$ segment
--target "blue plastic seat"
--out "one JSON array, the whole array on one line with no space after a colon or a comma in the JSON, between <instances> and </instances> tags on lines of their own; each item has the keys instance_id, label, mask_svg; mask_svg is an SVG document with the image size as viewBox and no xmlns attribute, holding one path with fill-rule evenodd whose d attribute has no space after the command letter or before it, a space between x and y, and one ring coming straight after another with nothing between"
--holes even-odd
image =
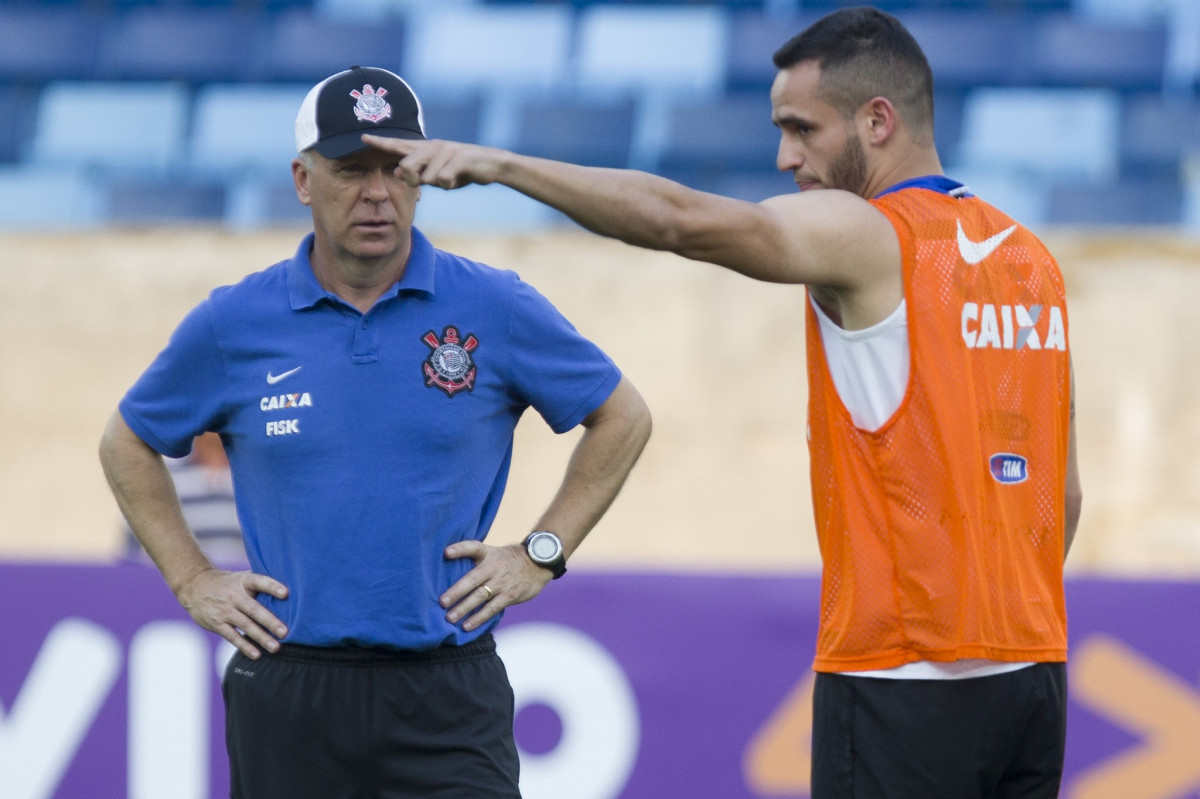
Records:
<instances>
[{"instance_id":1,"label":"blue plastic seat","mask_svg":"<svg viewBox=\"0 0 1200 799\"><path fill-rule=\"evenodd\" d=\"M622 168L628 166L634 126L634 105L631 100L595 101L582 100L562 101L533 100L519 107L515 149L525 154L586 165Z\"/></svg>"},{"instance_id":2,"label":"blue plastic seat","mask_svg":"<svg viewBox=\"0 0 1200 799\"><path fill-rule=\"evenodd\" d=\"M16 165L0 167L0 229L12 229L16 230L66 228L77 229L93 227L99 224L102 218L102 193L94 180L88 177L82 169L74 168Z\"/></svg>"},{"instance_id":3,"label":"blue plastic seat","mask_svg":"<svg viewBox=\"0 0 1200 799\"><path fill-rule=\"evenodd\" d=\"M792 37L800 32L816 18L813 12L784 19L776 18L757 11L743 11L731 15L728 35L726 81L726 88L734 92L753 91L765 92L770 88L777 71L772 60L773 54Z\"/></svg>"},{"instance_id":4,"label":"blue plastic seat","mask_svg":"<svg viewBox=\"0 0 1200 799\"><path fill-rule=\"evenodd\" d=\"M148 6L132 9L116 17L104 32L97 58L96 73L99 78L109 80L178 80L193 83L246 80L254 57L252 47L261 32L262 17L226 8Z\"/></svg>"},{"instance_id":5,"label":"blue plastic seat","mask_svg":"<svg viewBox=\"0 0 1200 799\"><path fill-rule=\"evenodd\" d=\"M665 143L659 157L659 168L663 173L686 181L687 176L698 173L719 176L739 171L774 172L780 134L771 121L771 105L768 97L760 93L747 93L708 100L679 101L668 110L668 131Z\"/></svg>"},{"instance_id":6,"label":"blue plastic seat","mask_svg":"<svg viewBox=\"0 0 1200 799\"><path fill-rule=\"evenodd\" d=\"M308 10L294 9L276 15L260 51L255 73L262 80L307 82L311 85L331 75L355 65L380 67L396 71L400 70L404 24L398 19L389 19L375 22L334 20L318 17Z\"/></svg>"},{"instance_id":7,"label":"blue plastic seat","mask_svg":"<svg viewBox=\"0 0 1200 799\"><path fill-rule=\"evenodd\" d=\"M567 6L535 6L507 7L431 5L415 7L406 18L401 74L421 96L435 92L466 92L497 88L507 91L543 90L562 86L566 79L570 53L572 14Z\"/></svg>"},{"instance_id":8,"label":"blue plastic seat","mask_svg":"<svg viewBox=\"0 0 1200 799\"><path fill-rule=\"evenodd\" d=\"M54 81L91 78L94 66L101 17L85 7L22 7L0 6L0 80L40 84Z\"/></svg>"},{"instance_id":9,"label":"blue plastic seat","mask_svg":"<svg viewBox=\"0 0 1200 799\"><path fill-rule=\"evenodd\" d=\"M248 84L214 84L198 90L194 104L192 133L189 149L189 164L196 173L241 174L249 170L276 174L283 180L288 175L292 158L296 155L294 128L295 118L305 96L311 87L307 84L272 85Z\"/></svg>"},{"instance_id":10,"label":"blue plastic seat","mask_svg":"<svg viewBox=\"0 0 1200 799\"><path fill-rule=\"evenodd\" d=\"M1163 174L1178 174L1186 157L1200 154L1200 101L1189 98L1164 97L1160 94L1141 94L1125 98L1122 105L1120 144L1120 154L1123 171L1131 173L1153 172Z\"/></svg>"},{"instance_id":11,"label":"blue plastic seat","mask_svg":"<svg viewBox=\"0 0 1200 799\"><path fill-rule=\"evenodd\" d=\"M434 138L468 142L479 142L482 111L482 99L477 95L460 96L449 98L438 97L436 91L432 97L426 96L421 97L423 121L427 138Z\"/></svg>"},{"instance_id":12,"label":"blue plastic seat","mask_svg":"<svg viewBox=\"0 0 1200 799\"><path fill-rule=\"evenodd\" d=\"M962 89L979 85L996 86L1020 85L1026 82L1027 49L1031 34L1030 19L1018 16L1003 16L984 10L975 11L963 10L950 11L917 10L899 13L899 17L924 51L933 71L935 89Z\"/></svg>"},{"instance_id":13,"label":"blue plastic seat","mask_svg":"<svg viewBox=\"0 0 1200 799\"><path fill-rule=\"evenodd\" d=\"M49 85L43 90L38 106L31 159L38 162L160 174L179 164L182 157L188 116L189 94L183 86L171 83L62 82Z\"/></svg>"},{"instance_id":14,"label":"blue plastic seat","mask_svg":"<svg viewBox=\"0 0 1200 799\"><path fill-rule=\"evenodd\" d=\"M956 166L975 169L1002 169L1056 179L1061 178L1102 183L1114 178L1118 170L1119 98L1115 91L1103 89L987 88L970 91L964 102L962 136L956 159Z\"/></svg>"},{"instance_id":15,"label":"blue plastic seat","mask_svg":"<svg viewBox=\"0 0 1200 799\"><path fill-rule=\"evenodd\" d=\"M163 180L129 180L115 179L107 182L104 187L103 213L106 224L137 225L177 222L214 222L223 219L226 191L223 184L212 182L198 182L175 179Z\"/></svg>"},{"instance_id":16,"label":"blue plastic seat","mask_svg":"<svg viewBox=\"0 0 1200 799\"><path fill-rule=\"evenodd\" d=\"M38 91L30 87L0 84L0 163L13 163L22 159L25 155L34 132L35 110L37 106Z\"/></svg>"},{"instance_id":17,"label":"blue plastic seat","mask_svg":"<svg viewBox=\"0 0 1200 799\"><path fill-rule=\"evenodd\" d=\"M630 91L638 93L695 92L714 95L725 87L730 20L729 11L717 6L656 6L652 7L595 5L579 11L574 83L585 91Z\"/></svg>"},{"instance_id":18,"label":"blue plastic seat","mask_svg":"<svg viewBox=\"0 0 1200 799\"><path fill-rule=\"evenodd\" d=\"M1177 226L1183 221L1184 191L1177 177L1158 176L1132 178L1113 183L1098 191L1096 187L1073 184L1056 185L1050 190L1047 220L1049 224L1090 227L1137 226Z\"/></svg>"},{"instance_id":19,"label":"blue plastic seat","mask_svg":"<svg viewBox=\"0 0 1200 799\"><path fill-rule=\"evenodd\" d=\"M1106 23L1084 20L1069 14L1053 14L1039 18L1036 24L1034 42L1031 50L1032 82L1046 85L1091 86L1125 89L1159 89L1163 84L1166 62L1167 32L1164 24L1132 24Z\"/></svg>"}]
</instances>

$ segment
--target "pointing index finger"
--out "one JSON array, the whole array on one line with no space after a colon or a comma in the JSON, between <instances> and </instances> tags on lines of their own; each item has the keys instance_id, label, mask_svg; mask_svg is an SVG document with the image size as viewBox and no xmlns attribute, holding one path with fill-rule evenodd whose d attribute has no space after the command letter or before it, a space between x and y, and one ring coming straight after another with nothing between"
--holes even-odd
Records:
<instances>
[{"instance_id":1,"label":"pointing index finger","mask_svg":"<svg viewBox=\"0 0 1200 799\"><path fill-rule=\"evenodd\" d=\"M368 145L380 149L404 155L406 155L414 150L418 145L421 140L410 140L379 136L371 134L363 134L362 141Z\"/></svg>"}]
</instances>

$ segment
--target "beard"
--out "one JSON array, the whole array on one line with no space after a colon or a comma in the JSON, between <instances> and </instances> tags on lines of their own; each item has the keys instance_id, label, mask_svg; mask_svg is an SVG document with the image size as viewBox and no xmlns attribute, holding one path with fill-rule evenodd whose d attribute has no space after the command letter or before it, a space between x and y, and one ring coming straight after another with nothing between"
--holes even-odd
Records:
<instances>
[{"instance_id":1,"label":"beard","mask_svg":"<svg viewBox=\"0 0 1200 799\"><path fill-rule=\"evenodd\" d=\"M862 195L867 183L867 164L864 150L857 136L851 133L847 138L842 149L829 168L828 179L823 183L829 188L839 189Z\"/></svg>"}]
</instances>

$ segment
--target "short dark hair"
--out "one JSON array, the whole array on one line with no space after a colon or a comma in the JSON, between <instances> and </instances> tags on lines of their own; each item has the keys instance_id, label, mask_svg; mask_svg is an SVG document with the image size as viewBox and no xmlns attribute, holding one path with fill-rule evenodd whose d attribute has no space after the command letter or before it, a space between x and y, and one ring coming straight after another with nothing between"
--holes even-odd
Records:
<instances>
[{"instance_id":1,"label":"short dark hair","mask_svg":"<svg viewBox=\"0 0 1200 799\"><path fill-rule=\"evenodd\" d=\"M893 16L874 8L854 7L831 12L791 39L774 53L773 62L781 71L804 61L816 61L821 69L820 86L827 100L847 118L872 97L882 96L890 100L916 135L932 134L933 106L933 76L928 61L919 45L908 30Z\"/></svg>"}]
</instances>

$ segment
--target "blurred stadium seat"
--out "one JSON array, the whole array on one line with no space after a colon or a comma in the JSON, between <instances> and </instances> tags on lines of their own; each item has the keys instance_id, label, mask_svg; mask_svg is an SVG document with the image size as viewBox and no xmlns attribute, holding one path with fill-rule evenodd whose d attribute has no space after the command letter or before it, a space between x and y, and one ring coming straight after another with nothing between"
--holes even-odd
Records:
<instances>
[{"instance_id":1,"label":"blurred stadium seat","mask_svg":"<svg viewBox=\"0 0 1200 799\"><path fill-rule=\"evenodd\" d=\"M181 161L189 110L189 92L177 83L151 83L61 82L49 85L43 91L38 105L36 126L32 146L32 160L36 162L94 167L161 174Z\"/></svg>"},{"instance_id":2,"label":"blurred stadium seat","mask_svg":"<svg viewBox=\"0 0 1200 799\"><path fill-rule=\"evenodd\" d=\"M638 93L673 93L682 92L714 94L724 89L729 38L730 16L726 9L716 6L639 7L616 5L592 5L579 11L574 83L585 91L630 91Z\"/></svg>"},{"instance_id":3,"label":"blurred stadium seat","mask_svg":"<svg viewBox=\"0 0 1200 799\"><path fill-rule=\"evenodd\" d=\"M25 155L34 130L35 110L37 106L38 94L37 90L26 86L0 84L0 164L13 163L18 161Z\"/></svg>"},{"instance_id":4,"label":"blurred stadium seat","mask_svg":"<svg viewBox=\"0 0 1200 799\"><path fill-rule=\"evenodd\" d=\"M479 140L482 109L482 101L479 95L458 96L451 98L431 97L421 93L422 116L427 138L436 138L470 142L475 142Z\"/></svg>"},{"instance_id":5,"label":"blurred stadium seat","mask_svg":"<svg viewBox=\"0 0 1200 799\"><path fill-rule=\"evenodd\" d=\"M91 78L97 50L99 31L103 17L89 8L73 7L37 6L29 7L5 5L0 7L0 81L21 82L40 84L52 81Z\"/></svg>"},{"instance_id":6,"label":"blurred stadium seat","mask_svg":"<svg viewBox=\"0 0 1200 799\"><path fill-rule=\"evenodd\" d=\"M1126 179L1103 187L1072 185L1056 185L1050 189L1046 223L1059 225L1103 227L1118 226L1174 226L1183 222L1184 189L1176 177L1150 177Z\"/></svg>"},{"instance_id":7,"label":"blurred stadium seat","mask_svg":"<svg viewBox=\"0 0 1200 799\"><path fill-rule=\"evenodd\" d=\"M1151 173L1178 176L1186 159L1200 157L1200 104L1187 99L1148 93L1125 98L1122 107L1120 150L1123 170L1130 173Z\"/></svg>"},{"instance_id":8,"label":"blurred stadium seat","mask_svg":"<svg viewBox=\"0 0 1200 799\"><path fill-rule=\"evenodd\" d=\"M756 172L774 172L780 134L772 123L769 98L759 92L706 100L678 101L668 110L668 134L659 159L659 168L663 173L687 183L705 176L709 178L724 177L739 171Z\"/></svg>"},{"instance_id":9,"label":"blurred stadium seat","mask_svg":"<svg viewBox=\"0 0 1200 799\"><path fill-rule=\"evenodd\" d=\"M969 92L964 103L962 136L957 161L959 167L977 169L1004 169L1046 177L1102 182L1112 179L1118 171L1119 97L1113 90L1097 89L980 88Z\"/></svg>"},{"instance_id":10,"label":"blurred stadium seat","mask_svg":"<svg viewBox=\"0 0 1200 799\"><path fill-rule=\"evenodd\" d=\"M1167 34L1165 23L1125 24L1087 21L1068 14L1056 14L1038 18L1030 52L1032 72L1030 78L1034 84L1054 85L1111 87L1121 89L1160 89L1163 85L1166 64Z\"/></svg>"},{"instance_id":11,"label":"blurred stadium seat","mask_svg":"<svg viewBox=\"0 0 1200 799\"><path fill-rule=\"evenodd\" d=\"M188 222L220 222L224 215L226 189L222 183L172 179L147 180L116 178L105 183L103 202L105 218L108 223L120 225L137 225Z\"/></svg>"},{"instance_id":12,"label":"blurred stadium seat","mask_svg":"<svg viewBox=\"0 0 1200 799\"><path fill-rule=\"evenodd\" d=\"M1031 33L1031 20L1023 16L1001 15L981 10L922 10L900 13L900 18L923 49L933 70L935 89L962 88L982 85L995 86L1018 85L1026 82L1025 65L1028 60L1027 48Z\"/></svg>"},{"instance_id":13,"label":"blurred stadium seat","mask_svg":"<svg viewBox=\"0 0 1200 799\"><path fill-rule=\"evenodd\" d=\"M628 99L606 100L545 100L535 99L521 105L517 110L518 121L514 149L525 154L593 166L624 168L629 162L634 122L634 103Z\"/></svg>"},{"instance_id":14,"label":"blurred stadium seat","mask_svg":"<svg viewBox=\"0 0 1200 799\"><path fill-rule=\"evenodd\" d=\"M448 93L473 91L485 88L509 91L542 90L563 85L566 78L571 38L572 15L567 7L529 5L520 7L483 7L450 5L415 8L406 18L401 73L419 93L443 92Z\"/></svg>"},{"instance_id":15,"label":"blurred stadium seat","mask_svg":"<svg viewBox=\"0 0 1200 799\"><path fill-rule=\"evenodd\" d=\"M248 172L275 173L276 177L286 179L295 150L294 122L299 108L311 86L307 84L279 85L244 84L214 84L201 89L195 98L189 153L191 171L201 174L212 173L243 176Z\"/></svg>"},{"instance_id":16,"label":"blurred stadium seat","mask_svg":"<svg viewBox=\"0 0 1200 799\"><path fill-rule=\"evenodd\" d=\"M105 28L97 56L96 75L100 80L177 80L196 84L205 82L243 80L248 79L253 58L252 46L262 27L265 18L235 9L157 6L138 7L115 16Z\"/></svg>"},{"instance_id":17,"label":"blurred stadium seat","mask_svg":"<svg viewBox=\"0 0 1200 799\"><path fill-rule=\"evenodd\" d=\"M83 170L50 166L45 168L24 166L20 167L0 167L0 229L18 230L64 228L80 229L95 226L103 222L101 191L94 181L84 174Z\"/></svg>"},{"instance_id":18,"label":"blurred stadium seat","mask_svg":"<svg viewBox=\"0 0 1200 799\"><path fill-rule=\"evenodd\" d=\"M333 20L319 17L304 9L294 9L276 15L260 51L254 70L257 80L272 81L305 82L311 85L328 76L354 65L383 67L395 71L400 69L404 27L398 18L371 22Z\"/></svg>"},{"instance_id":19,"label":"blurred stadium seat","mask_svg":"<svg viewBox=\"0 0 1200 799\"><path fill-rule=\"evenodd\" d=\"M726 61L726 88L732 92L768 91L777 72L772 60L774 52L815 18L813 14L781 18L764 14L757 11L743 11L730 15Z\"/></svg>"}]
</instances>

